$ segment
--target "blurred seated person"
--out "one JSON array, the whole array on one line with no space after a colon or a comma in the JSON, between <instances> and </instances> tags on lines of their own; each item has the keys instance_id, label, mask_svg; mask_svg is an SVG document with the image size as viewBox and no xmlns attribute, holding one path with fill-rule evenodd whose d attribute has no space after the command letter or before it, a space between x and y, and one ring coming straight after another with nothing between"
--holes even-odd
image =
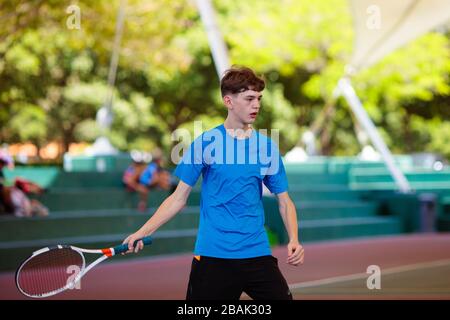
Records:
<instances>
[{"instance_id":1,"label":"blurred seated person","mask_svg":"<svg viewBox=\"0 0 450 320\"><path fill-rule=\"evenodd\" d=\"M127 190L128 191L132 192L133 191L139 191L144 187L139 183L140 177L141 175L146 168L147 164L139 159L133 159L132 163L125 171L122 178L122 181Z\"/></svg>"},{"instance_id":2,"label":"blurred seated person","mask_svg":"<svg viewBox=\"0 0 450 320\"><path fill-rule=\"evenodd\" d=\"M27 194L41 194L46 191L46 190L37 184L24 178L20 177L16 177L14 181L14 186L19 189L23 192ZM0 154L0 184L6 185L6 180L3 172L3 168L6 167L14 168L14 163L12 158Z\"/></svg>"},{"instance_id":3,"label":"blurred seated person","mask_svg":"<svg viewBox=\"0 0 450 320\"><path fill-rule=\"evenodd\" d=\"M5 185L6 179L3 172L3 168L9 165L10 164L10 160L4 156L0 154L0 185Z\"/></svg>"},{"instance_id":4,"label":"blurred seated person","mask_svg":"<svg viewBox=\"0 0 450 320\"><path fill-rule=\"evenodd\" d=\"M144 211L146 206L146 201L144 203L144 196L146 198L148 191L146 187L139 182L141 174L143 173L147 166L147 164L140 159L137 159L133 157L133 161L131 165L126 169L123 176L122 181L128 192L138 192L140 196L140 199L138 207L139 211Z\"/></svg>"},{"instance_id":5,"label":"blurred seated person","mask_svg":"<svg viewBox=\"0 0 450 320\"><path fill-rule=\"evenodd\" d=\"M153 189L158 188L165 190L170 190L172 193L176 187L176 183L168 171L161 167L161 159L157 157L153 162L149 163L145 169L140 176L139 181L140 185L144 187L143 192L140 192L140 201L138 207L141 211L145 210L147 202L149 190Z\"/></svg>"},{"instance_id":6,"label":"blurred seated person","mask_svg":"<svg viewBox=\"0 0 450 320\"><path fill-rule=\"evenodd\" d=\"M164 190L171 190L173 191L176 186L169 172L161 167L162 161L160 157L156 157L153 161L148 164L145 163L141 157L136 154L132 155L133 163L125 170L123 177L123 182L128 191L135 191L139 193L139 199L138 210L143 212L146 209L149 190L156 188L160 188Z\"/></svg>"},{"instance_id":7,"label":"blurred seated person","mask_svg":"<svg viewBox=\"0 0 450 320\"><path fill-rule=\"evenodd\" d=\"M12 214L17 217L30 217L35 216L44 217L49 215L48 209L37 200L35 199L29 199L25 193L17 187L13 186L9 187L1 185L0 190L0 208L2 214Z\"/></svg>"},{"instance_id":8,"label":"blurred seated person","mask_svg":"<svg viewBox=\"0 0 450 320\"><path fill-rule=\"evenodd\" d=\"M3 173L3 169L6 165L12 167L13 163L12 159L4 156L5 155L0 155L0 214L12 214L18 217L45 216L48 216L48 209L37 200L28 198L26 193L30 193L41 194L45 190L38 185L30 181L28 181L22 178L16 178L13 186L6 186L6 181Z\"/></svg>"},{"instance_id":9,"label":"blurred seated person","mask_svg":"<svg viewBox=\"0 0 450 320\"><path fill-rule=\"evenodd\" d=\"M4 185L0 182L0 215L6 214L12 211L12 210L5 201L4 198L5 198L4 193L5 193L5 189Z\"/></svg>"},{"instance_id":10,"label":"blurred seated person","mask_svg":"<svg viewBox=\"0 0 450 320\"><path fill-rule=\"evenodd\" d=\"M9 162L9 159L1 153L0 154L0 214L6 214L12 212L12 209L9 203L5 201L6 197L6 186L5 188L6 179L2 169L7 166L8 166Z\"/></svg>"},{"instance_id":11,"label":"blurred seated person","mask_svg":"<svg viewBox=\"0 0 450 320\"><path fill-rule=\"evenodd\" d=\"M37 194L41 194L45 192L46 190L37 184L31 181L29 181L20 177L16 177L15 180L14 186L22 191L26 194L32 194L30 193Z\"/></svg>"}]
</instances>

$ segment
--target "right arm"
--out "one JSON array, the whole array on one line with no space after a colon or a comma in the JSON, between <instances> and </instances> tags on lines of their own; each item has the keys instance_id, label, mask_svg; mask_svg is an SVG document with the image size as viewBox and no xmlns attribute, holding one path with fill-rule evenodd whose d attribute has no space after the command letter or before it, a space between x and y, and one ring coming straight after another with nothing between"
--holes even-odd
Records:
<instances>
[{"instance_id":1,"label":"right arm","mask_svg":"<svg viewBox=\"0 0 450 320\"><path fill-rule=\"evenodd\" d=\"M172 218L180 211L183 209L187 202L188 197L192 189L192 187L182 181L180 181L175 191L170 196L166 198L149 220L136 232L127 237L123 243L128 243L129 250L127 253L136 252L136 253L143 248L143 244L141 240L133 249L133 243L137 240L150 235L156 231L161 226Z\"/></svg>"}]
</instances>

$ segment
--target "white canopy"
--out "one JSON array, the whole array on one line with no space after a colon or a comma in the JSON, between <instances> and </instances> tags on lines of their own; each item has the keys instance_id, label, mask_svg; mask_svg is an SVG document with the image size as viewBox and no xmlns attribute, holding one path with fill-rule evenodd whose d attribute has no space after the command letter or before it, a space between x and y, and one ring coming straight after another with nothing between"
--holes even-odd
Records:
<instances>
[{"instance_id":1,"label":"white canopy","mask_svg":"<svg viewBox=\"0 0 450 320\"><path fill-rule=\"evenodd\" d=\"M353 15L355 35L354 53L349 65L355 71L373 64L392 51L432 29L446 23L450 20L450 0L349 0ZM338 83L336 93L345 97L357 119L367 133L395 180L401 192L409 192L411 188L405 176L396 165L390 151L382 139L355 92L348 77L343 77ZM215 22L211 0L196 0L206 30L219 77L223 68L228 65L228 57L225 45ZM288 156L295 159L302 156L304 150L296 149Z\"/></svg>"},{"instance_id":2,"label":"white canopy","mask_svg":"<svg viewBox=\"0 0 450 320\"><path fill-rule=\"evenodd\" d=\"M396 49L430 30L447 23L450 21L450 0L349 0L353 16L355 35L354 52L350 64L353 68L358 69L372 65L386 55Z\"/></svg>"}]
</instances>

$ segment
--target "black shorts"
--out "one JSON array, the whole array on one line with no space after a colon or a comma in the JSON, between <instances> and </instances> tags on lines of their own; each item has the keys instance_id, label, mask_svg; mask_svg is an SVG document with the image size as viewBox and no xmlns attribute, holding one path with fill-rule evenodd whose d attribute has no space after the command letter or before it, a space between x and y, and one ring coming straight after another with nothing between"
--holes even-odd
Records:
<instances>
[{"instance_id":1,"label":"black shorts","mask_svg":"<svg viewBox=\"0 0 450 320\"><path fill-rule=\"evenodd\" d=\"M193 258L186 299L189 300L238 300L243 292L255 300L292 300L292 296L285 279L278 268L278 260L274 257L270 255L253 258L239 259L226 259L201 256L199 261L196 257Z\"/></svg>"}]
</instances>

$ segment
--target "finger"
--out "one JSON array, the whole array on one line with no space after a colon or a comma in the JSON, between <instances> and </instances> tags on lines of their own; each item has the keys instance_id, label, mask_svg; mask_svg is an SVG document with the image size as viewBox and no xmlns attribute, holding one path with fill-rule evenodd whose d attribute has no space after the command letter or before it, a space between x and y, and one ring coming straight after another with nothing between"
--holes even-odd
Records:
<instances>
[{"instance_id":1,"label":"finger","mask_svg":"<svg viewBox=\"0 0 450 320\"><path fill-rule=\"evenodd\" d=\"M304 260L305 259L301 258L299 260L295 262L297 264L295 265L300 265L304 264Z\"/></svg>"},{"instance_id":2,"label":"finger","mask_svg":"<svg viewBox=\"0 0 450 320\"><path fill-rule=\"evenodd\" d=\"M141 246L140 242L141 241L137 242L134 249L134 253L138 253L138 252L140 249L140 244Z\"/></svg>"},{"instance_id":3,"label":"finger","mask_svg":"<svg viewBox=\"0 0 450 320\"><path fill-rule=\"evenodd\" d=\"M291 256L291 257L288 258L288 263L289 263L299 260L304 254L304 252L303 248L299 248L301 249L297 249Z\"/></svg>"},{"instance_id":4,"label":"finger","mask_svg":"<svg viewBox=\"0 0 450 320\"><path fill-rule=\"evenodd\" d=\"M299 250L295 255L292 260L298 260L303 258L304 256L304 250Z\"/></svg>"},{"instance_id":5,"label":"finger","mask_svg":"<svg viewBox=\"0 0 450 320\"><path fill-rule=\"evenodd\" d=\"M304 254L304 249L301 247L297 247L295 250L295 251L292 256L293 260L294 259Z\"/></svg>"},{"instance_id":6,"label":"finger","mask_svg":"<svg viewBox=\"0 0 450 320\"><path fill-rule=\"evenodd\" d=\"M287 253L289 258L292 254L293 250L293 249L289 244L287 247L288 252Z\"/></svg>"},{"instance_id":7,"label":"finger","mask_svg":"<svg viewBox=\"0 0 450 320\"><path fill-rule=\"evenodd\" d=\"M297 265L305 263L304 262L304 255L303 253L297 258L299 259L296 259L292 262L295 263Z\"/></svg>"},{"instance_id":8,"label":"finger","mask_svg":"<svg viewBox=\"0 0 450 320\"><path fill-rule=\"evenodd\" d=\"M128 253L132 252L134 248L134 241L136 241L132 238L131 237L128 243L128 249L130 249L126 252Z\"/></svg>"},{"instance_id":9,"label":"finger","mask_svg":"<svg viewBox=\"0 0 450 320\"><path fill-rule=\"evenodd\" d=\"M122 244L126 244L130 242L129 241L130 236L128 236L122 243ZM128 253L128 251L126 252L121 253L121 255L126 255L124 254Z\"/></svg>"},{"instance_id":10,"label":"finger","mask_svg":"<svg viewBox=\"0 0 450 320\"><path fill-rule=\"evenodd\" d=\"M135 253L137 253L141 250L143 249L143 243L144 242L140 241L136 244Z\"/></svg>"},{"instance_id":11,"label":"finger","mask_svg":"<svg viewBox=\"0 0 450 320\"><path fill-rule=\"evenodd\" d=\"M291 265L298 266L298 265L303 264L303 260L300 258L294 260L288 263Z\"/></svg>"},{"instance_id":12,"label":"finger","mask_svg":"<svg viewBox=\"0 0 450 320\"><path fill-rule=\"evenodd\" d=\"M126 237L122 243L123 244L130 242L129 241L130 236L127 237L127 239Z\"/></svg>"},{"instance_id":13,"label":"finger","mask_svg":"<svg viewBox=\"0 0 450 320\"><path fill-rule=\"evenodd\" d=\"M299 256L301 251L299 247L296 247L292 248L293 251L289 258L289 259L293 259L298 256Z\"/></svg>"}]
</instances>

